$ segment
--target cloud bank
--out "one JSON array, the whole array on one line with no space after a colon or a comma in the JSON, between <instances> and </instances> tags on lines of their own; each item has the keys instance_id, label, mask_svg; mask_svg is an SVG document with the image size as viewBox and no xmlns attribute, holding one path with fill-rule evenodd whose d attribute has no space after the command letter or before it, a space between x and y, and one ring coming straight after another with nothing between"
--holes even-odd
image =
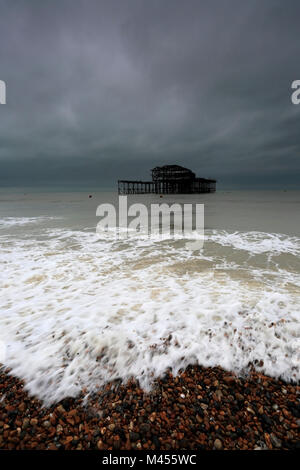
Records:
<instances>
[{"instance_id":1,"label":"cloud bank","mask_svg":"<svg viewBox=\"0 0 300 470\"><path fill-rule=\"evenodd\" d=\"M162 1L124 0L97 1L65 0L54 2L0 0L0 78L7 84L7 105L0 105L0 186L73 186L114 187L117 178L149 178L149 168L159 164L177 163L191 168L201 176L217 178L222 187L296 187L300 179L300 107L291 103L291 82L300 79L298 61L300 49L298 20L300 12L300 3L292 0L250 0L246 2L235 0L166 0Z\"/></svg>"}]
</instances>

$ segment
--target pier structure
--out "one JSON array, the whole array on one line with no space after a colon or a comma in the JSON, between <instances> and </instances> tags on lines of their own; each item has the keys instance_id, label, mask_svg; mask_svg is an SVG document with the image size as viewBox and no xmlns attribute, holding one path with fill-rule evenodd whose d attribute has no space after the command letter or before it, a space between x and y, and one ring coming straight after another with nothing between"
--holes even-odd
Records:
<instances>
[{"instance_id":1,"label":"pier structure","mask_svg":"<svg viewBox=\"0 0 300 470\"><path fill-rule=\"evenodd\" d=\"M216 180L196 177L195 173L188 169L178 165L167 165L160 167L156 167L151 170L152 174L152 181L130 180L118 180L118 193L123 195L136 194L183 194L210 193L216 191Z\"/></svg>"}]
</instances>

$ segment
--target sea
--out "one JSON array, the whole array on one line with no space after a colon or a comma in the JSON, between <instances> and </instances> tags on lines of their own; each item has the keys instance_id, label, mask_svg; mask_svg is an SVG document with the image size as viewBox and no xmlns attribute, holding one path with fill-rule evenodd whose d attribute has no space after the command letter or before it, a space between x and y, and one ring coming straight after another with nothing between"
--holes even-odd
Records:
<instances>
[{"instance_id":1,"label":"sea","mask_svg":"<svg viewBox=\"0 0 300 470\"><path fill-rule=\"evenodd\" d=\"M153 204L204 204L204 248L192 250L187 242L192 240L196 232L180 235L172 233L154 236L138 230L121 236L117 229L98 230L97 206L109 203L118 208L118 193L111 191L53 191L9 188L0 190L0 362L16 376L24 380L27 391L48 405L68 396L76 397L83 389L87 397L110 381L125 381L134 376L146 391L150 391L156 378L171 370L175 376L188 365L197 364L206 367L220 366L241 375L247 374L252 367L265 374L291 382L299 382L300 373L300 191L218 191L212 194L186 195L133 195L128 197L128 205L139 203L149 208Z\"/></svg>"}]
</instances>

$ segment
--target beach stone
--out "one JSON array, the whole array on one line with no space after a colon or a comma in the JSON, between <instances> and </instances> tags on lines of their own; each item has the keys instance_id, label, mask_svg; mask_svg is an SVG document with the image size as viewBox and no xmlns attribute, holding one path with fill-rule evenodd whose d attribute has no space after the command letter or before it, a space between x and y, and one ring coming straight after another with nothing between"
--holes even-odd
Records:
<instances>
[{"instance_id":1,"label":"beach stone","mask_svg":"<svg viewBox=\"0 0 300 470\"><path fill-rule=\"evenodd\" d=\"M66 412L65 408L61 405L60 405L56 408L57 410L60 414L65 414Z\"/></svg>"},{"instance_id":2,"label":"beach stone","mask_svg":"<svg viewBox=\"0 0 300 470\"><path fill-rule=\"evenodd\" d=\"M62 433L63 432L63 428L59 423L56 428L56 432L58 433Z\"/></svg>"},{"instance_id":3,"label":"beach stone","mask_svg":"<svg viewBox=\"0 0 300 470\"><path fill-rule=\"evenodd\" d=\"M139 433L137 433L132 431L129 433L130 439L131 442L135 442L140 439L140 437Z\"/></svg>"},{"instance_id":4,"label":"beach stone","mask_svg":"<svg viewBox=\"0 0 300 470\"><path fill-rule=\"evenodd\" d=\"M298 448L300 419L299 412L299 389L297 385L283 384L274 378L269 378L255 371L244 378L235 378L234 384L228 384L222 379L229 374L219 367L210 368L188 367L175 377L168 373L163 380L157 379L153 392L146 393L133 378L126 385L109 383L97 392L89 396L87 404L84 400L86 391L76 399L69 399L47 408L36 399L29 396L18 379L0 372L0 392L6 397L1 407L0 434L0 448L9 450L20 449L32 449L39 450L48 449L83 450L92 449L107 450L154 449L169 450L183 449L200 450L234 450L262 450L267 449L294 450ZM218 401L218 391L222 391L222 401ZM287 389L287 395L283 394L282 388ZM269 383L267 388L263 387L263 382ZM180 394L185 394L185 399L180 398ZM71 429L68 423L74 423ZM26 405L20 408L21 402Z\"/></svg>"},{"instance_id":5,"label":"beach stone","mask_svg":"<svg viewBox=\"0 0 300 470\"><path fill-rule=\"evenodd\" d=\"M281 448L282 446L282 441L278 438L273 433L271 434L270 435L270 439L273 446L277 448Z\"/></svg>"},{"instance_id":6,"label":"beach stone","mask_svg":"<svg viewBox=\"0 0 300 470\"><path fill-rule=\"evenodd\" d=\"M120 440L115 440L113 444L113 448L116 450L119 450L121 446L121 444Z\"/></svg>"},{"instance_id":7,"label":"beach stone","mask_svg":"<svg viewBox=\"0 0 300 470\"><path fill-rule=\"evenodd\" d=\"M222 450L223 446L222 441L220 439L216 439L214 442L214 448L217 450Z\"/></svg>"},{"instance_id":8,"label":"beach stone","mask_svg":"<svg viewBox=\"0 0 300 470\"><path fill-rule=\"evenodd\" d=\"M25 431L29 426L30 424L30 420L28 418L24 418L22 426L22 427Z\"/></svg>"},{"instance_id":9,"label":"beach stone","mask_svg":"<svg viewBox=\"0 0 300 470\"><path fill-rule=\"evenodd\" d=\"M151 430L151 426L148 424L146 423L141 425L141 430L145 433L150 432Z\"/></svg>"},{"instance_id":10,"label":"beach stone","mask_svg":"<svg viewBox=\"0 0 300 470\"><path fill-rule=\"evenodd\" d=\"M102 440L98 440L97 445L98 450L103 450L105 448L104 445L103 441Z\"/></svg>"}]
</instances>

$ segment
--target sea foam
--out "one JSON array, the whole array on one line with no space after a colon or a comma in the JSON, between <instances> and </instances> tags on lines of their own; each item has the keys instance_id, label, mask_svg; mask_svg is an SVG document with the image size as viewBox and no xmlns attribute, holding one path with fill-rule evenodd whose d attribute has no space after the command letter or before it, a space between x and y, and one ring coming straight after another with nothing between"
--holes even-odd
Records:
<instances>
[{"instance_id":1,"label":"sea foam","mask_svg":"<svg viewBox=\"0 0 300 470\"><path fill-rule=\"evenodd\" d=\"M188 250L184 240L167 238L154 240L137 235L118 241L110 234L99 235L94 232L51 229L45 231L40 239L1 236L1 261L0 340L5 346L4 365L11 368L13 373L24 380L28 391L49 405L67 396L76 396L84 387L88 393L96 390L108 381L119 378L125 381L133 375L146 390L150 389L155 377L162 375L170 367L175 374L190 363L206 366L219 366L240 373L246 371L250 363L266 374L297 382L300 376L299 275L297 268L300 240L295 237L254 232L229 234L223 231L208 231L202 252ZM292 269L280 264L280 256L287 256ZM268 264L257 262L257 256L268 256ZM252 262L248 255L255 256Z\"/></svg>"}]
</instances>

